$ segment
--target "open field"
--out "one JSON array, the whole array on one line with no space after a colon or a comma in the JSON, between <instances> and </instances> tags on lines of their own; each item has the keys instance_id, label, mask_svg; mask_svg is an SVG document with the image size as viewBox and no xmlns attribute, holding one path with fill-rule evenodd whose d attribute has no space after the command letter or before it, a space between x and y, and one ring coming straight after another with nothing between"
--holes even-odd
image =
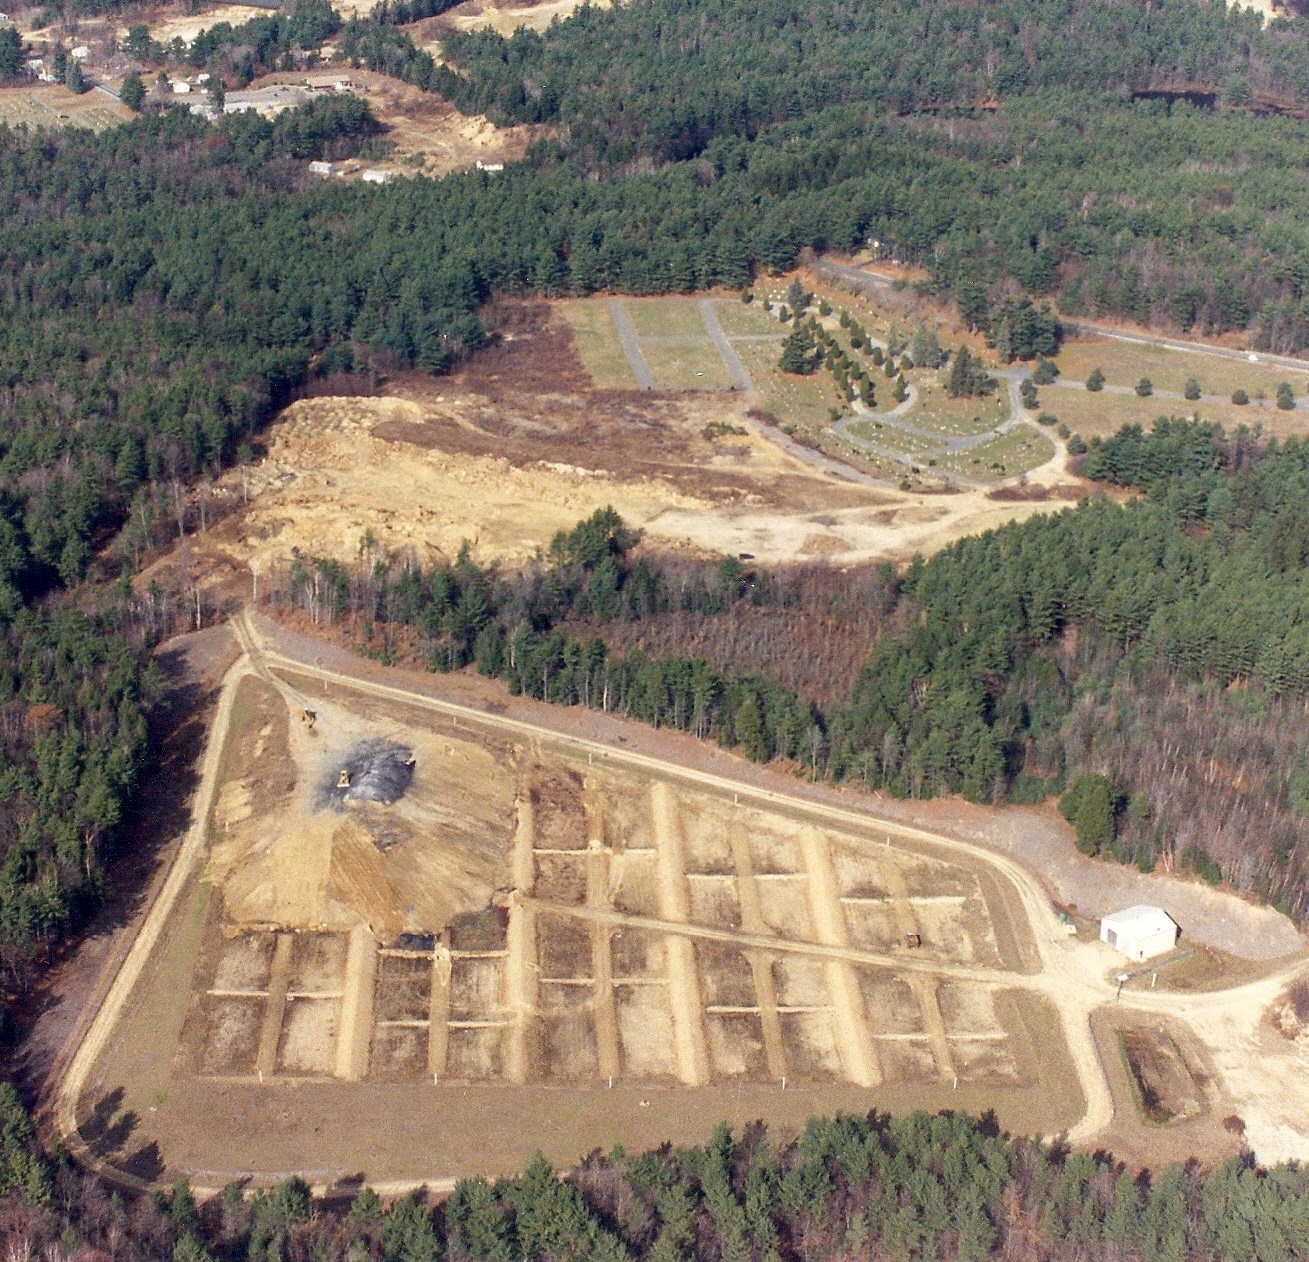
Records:
<instances>
[{"instance_id":1,"label":"open field","mask_svg":"<svg viewBox=\"0 0 1309 1262\"><path fill-rule=\"evenodd\" d=\"M294 1171L328 1187L358 1175L389 1187L517 1168L536 1146L562 1165L598 1145L694 1141L719 1116L739 1125L758 1116L783 1129L832 1109L995 1108L1006 1128L1091 1138L1110 1124L1148 1146L1151 1129L1204 1126L1231 1110L1243 1037L1215 1035L1228 1021L1259 1030L1262 1011L1283 996L1289 971L1208 995L1129 990L1114 1004L1112 951L1065 937L1037 883L1016 864L967 844L832 806L443 701L372 678L308 664L263 647L266 633L297 649L268 623L238 622L246 655L227 677L190 837L69 1072L57 1114L74 1149L128 1182L272 1180ZM1251 1133L1289 1143L1249 1094L1264 1080L1283 1079L1296 1046L1270 1028L1240 1083ZM358 750L396 750L411 778L388 803L339 789L340 767L354 768L351 792L378 783Z\"/></svg>"},{"instance_id":2,"label":"open field","mask_svg":"<svg viewBox=\"0 0 1309 1262\"><path fill-rule=\"evenodd\" d=\"M935 467L980 480L1000 480L1011 477L1016 473L1041 465L1052 459L1055 453L1054 444L1044 434L1029 426L1021 426L963 452L946 454L937 458Z\"/></svg>"},{"instance_id":3,"label":"open field","mask_svg":"<svg viewBox=\"0 0 1309 1262\"><path fill-rule=\"evenodd\" d=\"M80 95L74 94L60 84L35 85L0 89L0 125L23 126L36 129L74 126L100 131L133 118L132 111L104 92L92 89Z\"/></svg>"},{"instance_id":4,"label":"open field","mask_svg":"<svg viewBox=\"0 0 1309 1262\"><path fill-rule=\"evenodd\" d=\"M732 387L731 376L717 349L708 340L672 338L665 341L646 339L643 343L643 355L656 380L663 389L681 391L701 389L712 390L726 390Z\"/></svg>"},{"instance_id":5,"label":"open field","mask_svg":"<svg viewBox=\"0 0 1309 1262\"><path fill-rule=\"evenodd\" d=\"M301 1169L326 1182L358 1170L380 1183L507 1169L541 1146L554 1161L574 1161L591 1143L693 1137L708 1116L789 1118L838 1108L991 1107L1014 1129L1048 1131L1072 1124L1083 1106L1077 1071L1051 1032L1054 1010L1030 985L1037 958L1019 893L985 861L930 838L895 835L877 822L821 818L805 805L696 782L670 767L662 771L486 717L445 715L413 702L393 702L303 668L259 663L234 675L195 860L77 1110L80 1140L130 1177L155 1181L184 1173L203 1183ZM379 739L412 759L412 781L392 803L334 797L341 765ZM498 1135L467 1124L434 1141L441 1129L487 1108L487 1087L497 1092ZM276 1101L301 1121L299 1156L289 1165ZM273 1123L252 1133L242 1120L259 1107Z\"/></svg>"},{"instance_id":6,"label":"open field","mask_svg":"<svg viewBox=\"0 0 1309 1262\"><path fill-rule=\"evenodd\" d=\"M597 389L635 389L637 384L628 360L614 334L611 314L604 299L580 299L559 304L558 311L571 330L574 347L584 369Z\"/></svg>"},{"instance_id":7,"label":"open field","mask_svg":"<svg viewBox=\"0 0 1309 1262\"><path fill-rule=\"evenodd\" d=\"M1083 382L1095 367L1100 367L1108 384L1132 387L1143 377L1149 378L1156 389L1181 393L1188 378L1196 378L1204 393L1229 397L1238 388L1245 389L1253 401L1261 389L1271 401L1280 382L1288 381L1301 399L1309 390L1309 373L1257 362L1218 359L1198 353L1118 341L1106 338L1077 336L1066 340L1055 361L1063 377Z\"/></svg>"},{"instance_id":8,"label":"open field","mask_svg":"<svg viewBox=\"0 0 1309 1262\"><path fill-rule=\"evenodd\" d=\"M947 370L932 372L911 371L910 379L921 388L914 403L900 418L907 425L948 436L972 436L985 433L999 426L1009 415L1008 402L1003 384L988 397L952 399L945 391L943 381Z\"/></svg>"},{"instance_id":9,"label":"open field","mask_svg":"<svg viewBox=\"0 0 1309 1262\"><path fill-rule=\"evenodd\" d=\"M166 44L177 38L188 44L202 31L224 22L237 26L270 13L266 7L236 3L208 6L198 12L183 12L180 7L174 13L163 9L155 20L148 23L151 38ZM119 31L119 38L126 36L127 26L123 25ZM342 12L348 9L350 5L342 5Z\"/></svg>"},{"instance_id":10,"label":"open field","mask_svg":"<svg viewBox=\"0 0 1309 1262\"><path fill-rule=\"evenodd\" d=\"M1268 432L1288 436L1309 434L1309 413L1298 411L1281 412L1270 402L1259 403L1253 400L1249 405L1241 406L1208 400L1195 402L1153 395L1142 399L1133 393L1089 392L1082 386L1061 381L1058 385L1039 388L1040 410L1051 413L1085 439L1110 436L1126 424L1138 424L1148 429L1159 416L1199 416L1202 420L1218 422L1228 429L1260 425Z\"/></svg>"}]
</instances>

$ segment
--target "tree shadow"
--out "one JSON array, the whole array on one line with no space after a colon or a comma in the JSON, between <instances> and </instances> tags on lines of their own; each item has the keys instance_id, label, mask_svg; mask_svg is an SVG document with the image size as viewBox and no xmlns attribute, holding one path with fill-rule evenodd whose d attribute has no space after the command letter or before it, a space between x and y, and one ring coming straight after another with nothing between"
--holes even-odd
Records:
<instances>
[{"instance_id":1,"label":"tree shadow","mask_svg":"<svg viewBox=\"0 0 1309 1262\"><path fill-rule=\"evenodd\" d=\"M104 1154L116 1152L124 1146L141 1120L134 1110L122 1110L124 1095L123 1087L118 1087L97 1101L87 1119L79 1128L79 1132L85 1142L93 1149Z\"/></svg>"},{"instance_id":2,"label":"tree shadow","mask_svg":"<svg viewBox=\"0 0 1309 1262\"><path fill-rule=\"evenodd\" d=\"M160 1181L165 1171L165 1166L161 1156L157 1142L153 1140L139 1148L124 1162L118 1164L123 1172L149 1183L156 1183Z\"/></svg>"}]
</instances>

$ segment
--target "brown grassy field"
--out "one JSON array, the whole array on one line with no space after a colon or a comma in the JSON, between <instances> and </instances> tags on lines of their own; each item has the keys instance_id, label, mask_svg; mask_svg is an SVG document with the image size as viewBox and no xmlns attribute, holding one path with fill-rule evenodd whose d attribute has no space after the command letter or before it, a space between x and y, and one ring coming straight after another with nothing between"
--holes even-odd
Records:
<instances>
[{"instance_id":1,"label":"brown grassy field","mask_svg":"<svg viewBox=\"0 0 1309 1262\"><path fill-rule=\"evenodd\" d=\"M701 1137L708 1118L796 1125L809 1114L849 1108L992 1107L1013 1130L1052 1132L1076 1117L1082 1102L1069 1055L1051 1036L1047 1001L1025 989L1030 948L988 866L933 847L811 819L800 802L774 807L573 750L565 743L446 718L289 672L240 682L224 739L203 870L182 899L110 1042L80 1112L81 1138L114 1166L151 1181L186 1175L206 1187L243 1176L266 1182L294 1169L327 1184L358 1172L379 1183L508 1171L541 1147L553 1161L571 1163L596 1143L642 1145ZM395 803L334 804L331 794L347 751L380 736L414 753L413 782Z\"/></svg>"},{"instance_id":2,"label":"brown grassy field","mask_svg":"<svg viewBox=\"0 0 1309 1262\"><path fill-rule=\"evenodd\" d=\"M1100 367L1108 384L1134 387L1142 377L1149 378L1156 389L1181 393L1188 378L1196 378L1204 393L1229 397L1238 388L1246 390L1252 400L1261 391L1271 400L1280 381L1290 382L1299 398L1309 392L1309 374L1256 362L1232 360L1161 347L1146 346L1105 338L1079 336L1066 341L1055 359L1061 373L1066 379L1084 381L1095 367Z\"/></svg>"},{"instance_id":3,"label":"brown grassy field","mask_svg":"<svg viewBox=\"0 0 1309 1262\"><path fill-rule=\"evenodd\" d=\"M16 127L22 126L38 129L73 126L99 131L134 118L132 111L107 94L93 89L78 96L59 84L41 84L36 86L28 86L0 89L0 124Z\"/></svg>"}]
</instances>

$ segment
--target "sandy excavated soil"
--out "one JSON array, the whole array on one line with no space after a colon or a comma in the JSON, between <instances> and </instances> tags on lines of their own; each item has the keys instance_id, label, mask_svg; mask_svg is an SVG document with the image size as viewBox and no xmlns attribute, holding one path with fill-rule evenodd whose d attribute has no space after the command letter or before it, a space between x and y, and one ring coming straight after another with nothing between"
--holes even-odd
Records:
<instances>
[{"instance_id":1,"label":"sandy excavated soil","mask_svg":"<svg viewBox=\"0 0 1309 1262\"><path fill-rule=\"evenodd\" d=\"M225 912L232 925L285 925L303 929L349 931L362 923L382 941L443 926L459 914L487 906L493 890L509 878L505 862L513 819L506 806L513 789L503 750L407 730L402 739L416 753L419 772L404 799L385 808L362 802L342 811L323 807L323 793L334 781L345 749L371 734L365 722L325 700L316 702L317 721L313 730L290 718L283 702L260 680L242 682L236 705L253 709L233 758L235 766L219 792L214 811L216 841L204 877L222 891ZM415 844L436 837L440 845Z\"/></svg>"},{"instance_id":2,"label":"sandy excavated soil","mask_svg":"<svg viewBox=\"0 0 1309 1262\"><path fill-rule=\"evenodd\" d=\"M747 552L768 563L807 557L856 562L933 552L956 538L1068 502L1079 490L1065 479L1030 492L1045 498L1005 500L979 491L934 495L906 493L817 470L747 428L747 397L729 391L680 394L595 390L576 357L570 330L544 304L511 307L500 316L506 335L457 376L439 382L416 376L390 383L383 398L314 398L295 403L268 433L266 454L251 470L230 475L229 487L250 497L249 507L198 543L218 581L246 581L251 562L263 573L299 552L353 561L367 532L388 552L412 554L423 564L452 559L467 540L478 558L516 563L532 559L556 532L610 503L653 544L717 552ZM723 421L746 432L707 437L711 421Z\"/></svg>"},{"instance_id":3,"label":"sandy excavated soil","mask_svg":"<svg viewBox=\"0 0 1309 1262\"><path fill-rule=\"evenodd\" d=\"M492 165L521 160L532 141L547 133L547 128L524 126L498 127L482 115L463 115L441 97L424 91L385 74L345 65L304 72L277 73L254 81L253 88L284 82L329 87L346 78L354 91L365 99L373 115L387 128L385 138L394 148L386 160L370 161L366 165L410 176L419 174L435 177L474 167L478 161Z\"/></svg>"},{"instance_id":4,"label":"sandy excavated soil","mask_svg":"<svg viewBox=\"0 0 1309 1262\"><path fill-rule=\"evenodd\" d=\"M528 5L514 5L480 4L472 0L447 11L440 19L450 28L462 31L491 29L504 36L508 36L518 29L545 30L555 19L562 20L568 17L585 2L596 8L609 8L612 0L545 0L541 3Z\"/></svg>"}]
</instances>

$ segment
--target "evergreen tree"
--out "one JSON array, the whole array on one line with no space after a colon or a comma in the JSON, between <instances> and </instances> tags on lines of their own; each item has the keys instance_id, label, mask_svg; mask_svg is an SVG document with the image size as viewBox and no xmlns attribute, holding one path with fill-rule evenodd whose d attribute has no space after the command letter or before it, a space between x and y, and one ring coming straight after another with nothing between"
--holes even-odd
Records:
<instances>
[{"instance_id":1,"label":"evergreen tree","mask_svg":"<svg viewBox=\"0 0 1309 1262\"><path fill-rule=\"evenodd\" d=\"M68 57L66 64L64 82L69 91L80 96L87 88L80 63L76 58Z\"/></svg>"},{"instance_id":2,"label":"evergreen tree","mask_svg":"<svg viewBox=\"0 0 1309 1262\"><path fill-rule=\"evenodd\" d=\"M1119 795L1112 782L1104 775L1090 773L1080 776L1060 798L1059 807L1061 814L1075 828L1078 848L1084 853L1093 856L1107 851L1113 844L1116 834L1115 819L1119 803Z\"/></svg>"},{"instance_id":3,"label":"evergreen tree","mask_svg":"<svg viewBox=\"0 0 1309 1262\"><path fill-rule=\"evenodd\" d=\"M1293 410L1295 406L1295 399L1292 387L1289 382L1281 382L1276 388L1276 406L1282 410Z\"/></svg>"},{"instance_id":4,"label":"evergreen tree","mask_svg":"<svg viewBox=\"0 0 1309 1262\"><path fill-rule=\"evenodd\" d=\"M1184 388L1184 397L1189 401L1196 401L1200 399L1202 393L1200 383L1193 376L1187 379Z\"/></svg>"},{"instance_id":5,"label":"evergreen tree","mask_svg":"<svg viewBox=\"0 0 1309 1262\"><path fill-rule=\"evenodd\" d=\"M139 73L132 71L125 76L120 89L120 98L125 106L134 111L140 111L146 94L144 83Z\"/></svg>"},{"instance_id":6,"label":"evergreen tree","mask_svg":"<svg viewBox=\"0 0 1309 1262\"><path fill-rule=\"evenodd\" d=\"M23 65L21 39L16 28L7 24L0 27L0 77L10 79L17 77Z\"/></svg>"},{"instance_id":7,"label":"evergreen tree","mask_svg":"<svg viewBox=\"0 0 1309 1262\"><path fill-rule=\"evenodd\" d=\"M814 371L816 364L813 339L807 327L798 322L784 342L778 367L781 372L796 375L809 375Z\"/></svg>"},{"instance_id":8,"label":"evergreen tree","mask_svg":"<svg viewBox=\"0 0 1309 1262\"><path fill-rule=\"evenodd\" d=\"M941 367L943 360L943 355L936 333L924 323L920 323L914 333L909 346L909 353L914 364L922 368L935 369Z\"/></svg>"},{"instance_id":9,"label":"evergreen tree","mask_svg":"<svg viewBox=\"0 0 1309 1262\"><path fill-rule=\"evenodd\" d=\"M1105 378L1101 368L1095 367L1086 379L1086 389L1091 392L1098 392L1102 390L1105 383Z\"/></svg>"}]
</instances>

